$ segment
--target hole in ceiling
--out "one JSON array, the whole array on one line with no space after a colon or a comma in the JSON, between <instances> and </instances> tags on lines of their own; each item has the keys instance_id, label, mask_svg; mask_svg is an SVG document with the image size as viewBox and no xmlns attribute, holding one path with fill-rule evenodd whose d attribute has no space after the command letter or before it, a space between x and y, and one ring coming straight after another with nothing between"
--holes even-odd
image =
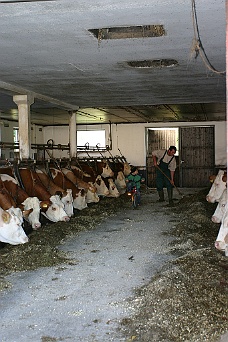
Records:
<instances>
[{"instance_id":1,"label":"hole in ceiling","mask_svg":"<svg viewBox=\"0 0 228 342\"><path fill-rule=\"evenodd\" d=\"M179 64L178 63L176 60L172 59L153 59L155 60L151 60L133 61L129 61L127 62L128 66L135 68L156 68L173 67Z\"/></svg>"},{"instance_id":2,"label":"hole in ceiling","mask_svg":"<svg viewBox=\"0 0 228 342\"><path fill-rule=\"evenodd\" d=\"M98 40L113 39L139 38L152 37L160 37L165 35L166 33L164 28L163 25L146 25L142 26L143 25L139 26L117 27L106 28L96 29L89 29L89 33L90 31Z\"/></svg>"}]
</instances>

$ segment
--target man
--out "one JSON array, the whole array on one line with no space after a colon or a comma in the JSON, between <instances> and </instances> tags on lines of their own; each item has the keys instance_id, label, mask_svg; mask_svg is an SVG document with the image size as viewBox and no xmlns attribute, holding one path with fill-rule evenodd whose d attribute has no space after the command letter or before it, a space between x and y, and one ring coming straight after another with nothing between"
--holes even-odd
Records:
<instances>
[{"instance_id":1,"label":"man","mask_svg":"<svg viewBox=\"0 0 228 342\"><path fill-rule=\"evenodd\" d=\"M156 185L159 196L159 202L163 202L164 200L164 194L163 187L166 187L167 189L169 204L171 206L173 206L173 193L174 179L174 175L176 167L176 160L174 155L176 152L176 147L174 146L170 146L168 150L162 149L153 151L152 154L154 165L156 168Z\"/></svg>"}]
</instances>

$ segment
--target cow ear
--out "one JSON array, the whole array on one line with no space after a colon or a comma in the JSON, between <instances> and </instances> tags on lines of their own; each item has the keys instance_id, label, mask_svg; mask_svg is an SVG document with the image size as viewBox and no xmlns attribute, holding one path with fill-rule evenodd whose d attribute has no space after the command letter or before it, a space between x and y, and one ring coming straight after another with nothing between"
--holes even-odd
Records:
<instances>
[{"instance_id":1,"label":"cow ear","mask_svg":"<svg viewBox=\"0 0 228 342\"><path fill-rule=\"evenodd\" d=\"M60 198L61 200L62 196L62 192L60 191L56 191L55 195L58 195Z\"/></svg>"},{"instance_id":2,"label":"cow ear","mask_svg":"<svg viewBox=\"0 0 228 342\"><path fill-rule=\"evenodd\" d=\"M23 212L22 213L24 218L27 218L29 215L33 210L33 208L29 208L31 209L23 210Z\"/></svg>"},{"instance_id":3,"label":"cow ear","mask_svg":"<svg viewBox=\"0 0 228 342\"><path fill-rule=\"evenodd\" d=\"M4 223L9 223L11 216L7 211L3 211L2 214L2 219Z\"/></svg>"}]
</instances>

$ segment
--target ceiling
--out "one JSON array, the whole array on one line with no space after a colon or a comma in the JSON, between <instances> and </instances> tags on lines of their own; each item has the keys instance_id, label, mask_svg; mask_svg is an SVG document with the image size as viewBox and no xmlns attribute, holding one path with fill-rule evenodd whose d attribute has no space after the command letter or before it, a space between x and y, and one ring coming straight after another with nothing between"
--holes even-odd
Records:
<instances>
[{"instance_id":1,"label":"ceiling","mask_svg":"<svg viewBox=\"0 0 228 342\"><path fill-rule=\"evenodd\" d=\"M226 21L225 0L95 0L30 0L14 1L0 1L0 118L18 121L17 105L13 101L13 95L30 94L36 98L31 108L31 122L40 125L61 125L69 123L69 112L77 111L76 119L78 124L128 123L226 120L226 78L225 74L226 64Z\"/></svg>"}]
</instances>

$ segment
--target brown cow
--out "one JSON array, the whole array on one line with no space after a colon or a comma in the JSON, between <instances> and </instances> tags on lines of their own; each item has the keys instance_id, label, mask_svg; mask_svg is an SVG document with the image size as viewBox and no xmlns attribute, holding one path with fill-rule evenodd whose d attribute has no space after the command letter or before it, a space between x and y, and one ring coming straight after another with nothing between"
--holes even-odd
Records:
<instances>
[{"instance_id":1,"label":"brown cow","mask_svg":"<svg viewBox=\"0 0 228 342\"><path fill-rule=\"evenodd\" d=\"M66 168L62 168L61 170L66 177L72 182L80 189L84 189L86 192L86 199L87 203L91 203L95 202L95 203L99 202L99 198L96 192L96 186L91 182L87 182L76 176L73 171Z\"/></svg>"},{"instance_id":2,"label":"brown cow","mask_svg":"<svg viewBox=\"0 0 228 342\"><path fill-rule=\"evenodd\" d=\"M23 223L23 215L21 209L17 207L17 205L15 201L9 193L5 187L3 182L0 179L0 208L8 212L13 216L17 217L19 225L22 225Z\"/></svg>"},{"instance_id":3,"label":"brown cow","mask_svg":"<svg viewBox=\"0 0 228 342\"><path fill-rule=\"evenodd\" d=\"M61 200L64 205L64 209L67 214L69 217L73 216L73 202L72 191L73 190L69 189L66 190L54 183L46 173L44 169L38 168L36 168L36 172L41 182L46 188L50 193L52 195L59 195Z\"/></svg>"},{"instance_id":4,"label":"brown cow","mask_svg":"<svg viewBox=\"0 0 228 342\"><path fill-rule=\"evenodd\" d=\"M64 206L60 199L58 195L51 195L50 193L41 182L37 174L33 171L29 169L24 168L20 168L19 171L20 177L23 183L25 190L29 196L34 196L38 197L40 201L42 201L41 213L52 222L65 221L69 221L69 217L66 213L63 208Z\"/></svg>"},{"instance_id":5,"label":"brown cow","mask_svg":"<svg viewBox=\"0 0 228 342\"><path fill-rule=\"evenodd\" d=\"M0 175L2 184L14 200L16 202L16 206L17 206L22 210L24 219L29 222L33 229L37 229L41 227L41 224L39 220L40 214L40 202L38 198L36 197L30 197L18 184L15 178L12 177L6 174L2 174Z\"/></svg>"},{"instance_id":6,"label":"brown cow","mask_svg":"<svg viewBox=\"0 0 228 342\"><path fill-rule=\"evenodd\" d=\"M86 197L86 193L84 189L80 189L71 181L64 175L62 171L51 167L50 169L49 169L51 173L53 178L53 182L61 187L66 190L66 189L70 189L72 190L73 202L73 207L76 209L81 210L87 207Z\"/></svg>"}]
</instances>

